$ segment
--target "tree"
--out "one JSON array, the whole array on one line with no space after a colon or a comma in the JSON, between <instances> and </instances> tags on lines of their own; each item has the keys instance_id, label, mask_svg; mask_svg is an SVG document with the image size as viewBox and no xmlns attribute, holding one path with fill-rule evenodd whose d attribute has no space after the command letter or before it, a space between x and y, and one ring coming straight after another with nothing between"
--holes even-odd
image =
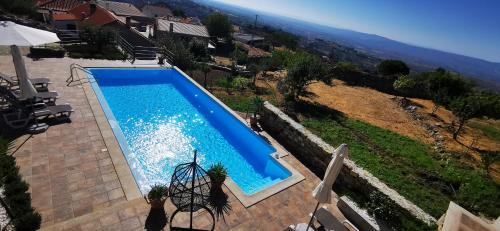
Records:
<instances>
[{"instance_id":1,"label":"tree","mask_svg":"<svg viewBox=\"0 0 500 231\"><path fill-rule=\"evenodd\" d=\"M378 73L384 75L408 75L410 71L409 67L403 62L399 60L383 60L377 67Z\"/></svg>"},{"instance_id":2,"label":"tree","mask_svg":"<svg viewBox=\"0 0 500 231\"><path fill-rule=\"evenodd\" d=\"M212 70L212 68L207 64L204 63L200 64L199 68L204 74L204 88L207 88L207 78L208 72L209 74Z\"/></svg>"},{"instance_id":3,"label":"tree","mask_svg":"<svg viewBox=\"0 0 500 231\"><path fill-rule=\"evenodd\" d=\"M427 83L427 91L429 96L435 104L431 114L434 115L435 113L441 105L446 106L450 104L456 98L468 95L472 90L473 84L469 81L460 76L447 71L442 68L439 68L431 72L424 73L422 74Z\"/></svg>"},{"instance_id":4,"label":"tree","mask_svg":"<svg viewBox=\"0 0 500 231\"><path fill-rule=\"evenodd\" d=\"M218 38L222 38L231 39L232 25L229 19L225 14L219 13L215 13L210 15L205 19L204 23L211 37L212 36Z\"/></svg>"},{"instance_id":5,"label":"tree","mask_svg":"<svg viewBox=\"0 0 500 231\"><path fill-rule=\"evenodd\" d=\"M296 53L287 63L287 67L288 73L286 78L284 79L285 93L287 99L292 99L296 102L300 96L306 96L306 89L308 85L315 81L322 81L328 84L330 84L332 77L333 76L328 74L327 66L323 63L321 59L315 56L305 53Z\"/></svg>"},{"instance_id":6,"label":"tree","mask_svg":"<svg viewBox=\"0 0 500 231\"><path fill-rule=\"evenodd\" d=\"M108 27L96 26L86 26L80 34L81 39L89 45L92 46L99 51L100 51L105 47L114 44L117 32L116 31L116 30Z\"/></svg>"},{"instance_id":7,"label":"tree","mask_svg":"<svg viewBox=\"0 0 500 231\"><path fill-rule=\"evenodd\" d=\"M235 60L238 65L244 65L248 62L248 58L247 51L242 48L241 47L237 45L234 50L232 56L233 56L233 60Z\"/></svg>"},{"instance_id":8,"label":"tree","mask_svg":"<svg viewBox=\"0 0 500 231\"><path fill-rule=\"evenodd\" d=\"M249 65L247 69L252 75L253 76L252 83L253 86L256 87L256 82L257 76L261 69L261 66L257 64L253 63L254 64Z\"/></svg>"},{"instance_id":9,"label":"tree","mask_svg":"<svg viewBox=\"0 0 500 231\"><path fill-rule=\"evenodd\" d=\"M452 101L450 105L450 108L455 116L458 118L458 128L454 131L453 136L454 139L457 139L458 136L466 122L471 119L480 116L482 99L479 95L471 95L457 98Z\"/></svg>"},{"instance_id":10,"label":"tree","mask_svg":"<svg viewBox=\"0 0 500 231\"><path fill-rule=\"evenodd\" d=\"M336 64L334 68L342 73L350 73L358 71L358 68L354 63L346 61L342 61L337 63Z\"/></svg>"},{"instance_id":11,"label":"tree","mask_svg":"<svg viewBox=\"0 0 500 231\"><path fill-rule=\"evenodd\" d=\"M197 39L192 39L189 43L189 49L192 54L193 54L197 61L207 61L208 57L208 52L206 44L204 42Z\"/></svg>"},{"instance_id":12,"label":"tree","mask_svg":"<svg viewBox=\"0 0 500 231\"><path fill-rule=\"evenodd\" d=\"M12 13L17 14L25 15L29 15L33 16L36 12L37 7L36 5L36 1L32 0L0 0L0 8L2 8Z\"/></svg>"},{"instance_id":13,"label":"tree","mask_svg":"<svg viewBox=\"0 0 500 231\"><path fill-rule=\"evenodd\" d=\"M160 53L164 56L166 56L170 58L169 62L170 61L172 65L176 66L181 69L181 70L186 71L192 68L193 66L193 56L189 50L184 45L181 41L175 40L171 39L173 40L165 40L165 42L161 44L160 49Z\"/></svg>"},{"instance_id":14,"label":"tree","mask_svg":"<svg viewBox=\"0 0 500 231\"><path fill-rule=\"evenodd\" d=\"M272 38L273 40L281 45L283 45L289 49L291 50L295 50L297 47L299 42L299 38L296 36L290 33L288 33L280 30L278 31L274 31L272 34Z\"/></svg>"},{"instance_id":15,"label":"tree","mask_svg":"<svg viewBox=\"0 0 500 231\"><path fill-rule=\"evenodd\" d=\"M403 75L399 77L393 84L394 89L399 93L405 98L411 91L415 89L416 83L415 78L412 78L412 76L407 75Z\"/></svg>"}]
</instances>

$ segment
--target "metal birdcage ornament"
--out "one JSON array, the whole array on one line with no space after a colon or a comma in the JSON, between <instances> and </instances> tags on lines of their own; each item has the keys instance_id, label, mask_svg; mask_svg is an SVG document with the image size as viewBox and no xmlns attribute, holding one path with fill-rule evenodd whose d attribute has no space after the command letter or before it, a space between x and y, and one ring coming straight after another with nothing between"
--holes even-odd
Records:
<instances>
[{"instance_id":1,"label":"metal birdcage ornament","mask_svg":"<svg viewBox=\"0 0 500 231\"><path fill-rule=\"evenodd\" d=\"M175 215L179 212L190 212L190 229L192 229L193 217L193 213L201 209L206 209L213 216L211 211L206 206L209 202L211 184L210 179L206 171L202 167L197 164L197 152L195 149L194 154L194 161L190 163L181 164L176 167L172 176L169 189L169 193L172 203L178 208L172 215L170 225L172 225L172 221Z\"/></svg>"}]
</instances>

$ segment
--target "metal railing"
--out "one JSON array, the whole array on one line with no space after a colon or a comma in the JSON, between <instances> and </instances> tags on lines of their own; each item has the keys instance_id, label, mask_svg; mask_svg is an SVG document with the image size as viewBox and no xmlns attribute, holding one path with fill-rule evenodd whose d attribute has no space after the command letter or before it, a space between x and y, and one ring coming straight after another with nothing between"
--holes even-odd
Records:
<instances>
[{"instance_id":1,"label":"metal railing","mask_svg":"<svg viewBox=\"0 0 500 231\"><path fill-rule=\"evenodd\" d=\"M158 48L153 46L147 47L149 46L135 46L131 44L125 39L122 36L118 35L117 38L117 44L121 47L124 52L128 53L131 57L132 62L133 62L137 59L156 59L156 54L158 50Z\"/></svg>"},{"instance_id":2,"label":"metal railing","mask_svg":"<svg viewBox=\"0 0 500 231\"><path fill-rule=\"evenodd\" d=\"M90 83L95 80L92 73L84 67L76 63L74 63L70 65L70 75L66 81L68 86L72 83L79 80L80 84L86 83ZM83 78L87 80L87 82L82 82L82 79L78 73L77 69L78 70L81 70L88 74L90 78ZM77 79L75 81L75 72L76 74Z\"/></svg>"},{"instance_id":3,"label":"metal railing","mask_svg":"<svg viewBox=\"0 0 500 231\"><path fill-rule=\"evenodd\" d=\"M61 40L60 43L64 45L67 44L73 44L78 43L78 44L82 43L82 41L80 35L81 31L79 30L57 30L56 33L60 40Z\"/></svg>"}]
</instances>

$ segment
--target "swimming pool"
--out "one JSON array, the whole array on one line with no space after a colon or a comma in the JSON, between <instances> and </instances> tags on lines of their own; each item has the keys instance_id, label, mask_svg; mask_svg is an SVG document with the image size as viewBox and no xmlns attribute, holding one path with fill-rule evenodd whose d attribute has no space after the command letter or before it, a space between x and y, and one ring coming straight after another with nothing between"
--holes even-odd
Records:
<instances>
[{"instance_id":1,"label":"swimming pool","mask_svg":"<svg viewBox=\"0 0 500 231\"><path fill-rule=\"evenodd\" d=\"M168 184L174 169L178 164L192 161L194 149L198 151L198 163L207 170L214 163L221 162L228 170L229 176L246 195L251 195L280 182L289 177L291 173L271 156L276 150L252 131L229 111L175 69L129 68L89 68L96 80L92 85L95 92L123 152L141 192L145 195L152 184L159 183Z\"/></svg>"}]
</instances>

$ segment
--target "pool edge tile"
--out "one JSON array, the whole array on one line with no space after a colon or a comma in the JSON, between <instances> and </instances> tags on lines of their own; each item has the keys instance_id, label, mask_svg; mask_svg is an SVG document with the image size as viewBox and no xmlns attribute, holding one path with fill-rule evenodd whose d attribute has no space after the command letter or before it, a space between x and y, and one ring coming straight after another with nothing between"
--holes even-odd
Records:
<instances>
[{"instance_id":1,"label":"pool edge tile","mask_svg":"<svg viewBox=\"0 0 500 231\"><path fill-rule=\"evenodd\" d=\"M101 106L93 89L90 83L82 83L83 89L92 111L102 136L108 152L110 156L122 188L124 192L125 196L128 201L143 197L141 194L130 169L117 140Z\"/></svg>"}]
</instances>

